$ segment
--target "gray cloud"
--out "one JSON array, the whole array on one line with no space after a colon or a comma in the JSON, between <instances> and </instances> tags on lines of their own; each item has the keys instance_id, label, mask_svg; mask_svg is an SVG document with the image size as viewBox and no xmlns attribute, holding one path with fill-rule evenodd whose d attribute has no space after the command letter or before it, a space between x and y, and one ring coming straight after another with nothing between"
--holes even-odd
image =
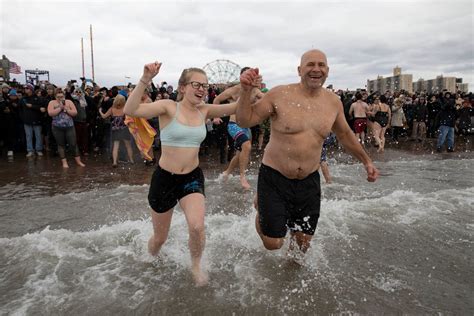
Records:
<instances>
[{"instance_id":1,"label":"gray cloud","mask_svg":"<svg viewBox=\"0 0 474 316\"><path fill-rule=\"evenodd\" d=\"M59 2L38 3L31 1L14 1L2 2L0 29L0 45L3 53L24 68L38 68L50 70L52 81L62 84L81 75L80 38L85 39L86 75L90 77L89 24L94 26L94 55L96 79L102 85L123 84L129 75L132 81L138 81L144 63L159 59L164 65L157 81L165 80L175 84L182 69L191 66L201 67L214 59L229 59L242 66L246 65L259 66L265 80L270 86L298 81L296 69L302 53L307 49L318 48L326 52L331 69L328 82L340 88L353 88L365 86L367 79L372 79L379 75L390 75L396 65L402 66L404 73L412 73L415 80L421 76L428 80L440 74L464 77L464 82L474 83L473 68L473 9L470 1L458 1L455 5L438 1L347 1L330 2L296 2L244 1L203 2L191 1L165 2L143 1Z\"/></svg>"}]
</instances>

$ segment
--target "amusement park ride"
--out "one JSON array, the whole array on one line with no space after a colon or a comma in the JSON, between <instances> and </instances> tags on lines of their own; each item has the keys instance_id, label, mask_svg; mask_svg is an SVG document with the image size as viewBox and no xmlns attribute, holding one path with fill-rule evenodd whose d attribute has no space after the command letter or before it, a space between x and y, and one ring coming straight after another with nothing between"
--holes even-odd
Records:
<instances>
[{"instance_id":1,"label":"amusement park ride","mask_svg":"<svg viewBox=\"0 0 474 316\"><path fill-rule=\"evenodd\" d=\"M237 64L229 60L223 59L219 59L206 64L203 69L207 74L209 81L209 83L214 84L222 84L235 83L239 81L241 67Z\"/></svg>"}]
</instances>

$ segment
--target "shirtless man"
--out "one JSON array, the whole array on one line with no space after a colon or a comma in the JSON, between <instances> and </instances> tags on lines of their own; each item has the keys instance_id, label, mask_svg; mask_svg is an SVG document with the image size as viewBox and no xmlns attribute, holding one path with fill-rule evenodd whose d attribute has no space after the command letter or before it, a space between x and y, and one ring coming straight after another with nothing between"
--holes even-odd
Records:
<instances>
[{"instance_id":1,"label":"shirtless man","mask_svg":"<svg viewBox=\"0 0 474 316\"><path fill-rule=\"evenodd\" d=\"M233 139L235 148L237 152L230 162L226 170L223 172L224 180L227 180L228 177L237 166L239 166L241 187L245 190L249 190L251 187L246 178L245 174L250 160L251 148L251 140L252 140L250 128L242 128L238 125L237 125L234 113L230 118L227 129L229 134ZM236 102L240 96L241 86L242 85L238 84L225 90L214 99L213 104L219 104L225 101ZM255 101L263 96L263 93L257 89L252 89L252 101ZM222 120L216 117L213 121L214 124L221 124ZM249 69L249 67L245 67L241 69L241 74L245 71Z\"/></svg>"},{"instance_id":2,"label":"shirtless man","mask_svg":"<svg viewBox=\"0 0 474 316\"><path fill-rule=\"evenodd\" d=\"M365 130L367 126L367 112L369 111L369 107L367 103L362 100L363 96L360 92L357 92L355 96L357 101L352 104L349 110L349 115L354 118L354 127L355 135L359 140L361 144L364 144L365 138Z\"/></svg>"},{"instance_id":3,"label":"shirtless man","mask_svg":"<svg viewBox=\"0 0 474 316\"><path fill-rule=\"evenodd\" d=\"M236 113L237 123L243 127L250 127L270 117L271 121L271 130L270 139L265 151L259 173L257 193L257 206L256 229L266 249L272 250L282 248L288 227L291 231L291 248L295 241L303 253L307 251L318 221L320 205L320 182L319 173L320 157L324 140L333 130L339 142L350 153L364 164L369 182L375 181L379 173L347 124L340 99L337 95L323 88L329 69L325 54L318 50L310 50L302 55L298 73L301 78L300 82L275 87L265 94L263 98L253 105L251 101L252 80L259 76L258 69L249 69L241 75L241 84L242 90Z\"/></svg>"}]
</instances>

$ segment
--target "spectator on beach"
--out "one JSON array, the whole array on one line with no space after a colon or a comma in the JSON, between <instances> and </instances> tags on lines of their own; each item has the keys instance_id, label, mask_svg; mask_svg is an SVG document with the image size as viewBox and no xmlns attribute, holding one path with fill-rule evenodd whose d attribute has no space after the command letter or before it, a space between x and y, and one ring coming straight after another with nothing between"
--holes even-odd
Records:
<instances>
[{"instance_id":1,"label":"spectator on beach","mask_svg":"<svg viewBox=\"0 0 474 316\"><path fill-rule=\"evenodd\" d=\"M74 104L71 100L66 100L64 91L58 88L55 92L55 100L50 101L48 105L48 113L52 118L52 130L58 146L58 150L62 165L63 168L69 168L66 157L65 149L67 143L74 152L75 160L78 166L85 167L81 160L79 149L76 142L76 137L73 118L78 113Z\"/></svg>"},{"instance_id":2,"label":"spectator on beach","mask_svg":"<svg viewBox=\"0 0 474 316\"><path fill-rule=\"evenodd\" d=\"M113 144L112 151L113 167L118 167L118 154L121 140L125 145L127 151L128 157L130 163L134 163L133 155L133 151L131 145L130 134L128 128L125 124L125 119L124 108L126 101L125 97L119 93L114 99L112 107L108 111L104 113L99 108L99 112L102 118L105 119L111 116L111 137Z\"/></svg>"},{"instance_id":3,"label":"spectator on beach","mask_svg":"<svg viewBox=\"0 0 474 316\"><path fill-rule=\"evenodd\" d=\"M442 152L443 147L447 138L447 152L454 152L454 129L456 118L456 110L455 101L450 92L446 92L444 95L441 106L441 110L439 114L439 123L440 125L439 130L439 134L437 142L437 152Z\"/></svg>"},{"instance_id":4,"label":"spectator on beach","mask_svg":"<svg viewBox=\"0 0 474 316\"><path fill-rule=\"evenodd\" d=\"M428 120L428 112L426 98L423 96L418 97L420 98L415 99L415 102L413 106L413 124L411 138L412 141L418 140L420 142L424 140L426 136L426 124Z\"/></svg>"},{"instance_id":5,"label":"spectator on beach","mask_svg":"<svg viewBox=\"0 0 474 316\"><path fill-rule=\"evenodd\" d=\"M390 125L392 129L392 139L398 144L400 135L403 130L404 125L406 122L406 120L403 108L404 101L404 97L405 96L401 95L399 97L395 99L391 110L392 115Z\"/></svg>"},{"instance_id":6,"label":"spectator on beach","mask_svg":"<svg viewBox=\"0 0 474 316\"><path fill-rule=\"evenodd\" d=\"M94 151L103 153L104 151L108 153L110 149L110 139L111 127L109 119L103 119L99 112L106 113L111 107L113 103L113 99L111 98L111 94L106 87L101 87L99 92L94 98L95 106L97 110L97 115L96 117L93 135Z\"/></svg>"},{"instance_id":7,"label":"spectator on beach","mask_svg":"<svg viewBox=\"0 0 474 316\"><path fill-rule=\"evenodd\" d=\"M434 138L439 127L439 118L438 116L441 109L441 104L436 95L434 94L430 96L429 95L429 100L427 104L428 125L427 128L427 137L430 138Z\"/></svg>"},{"instance_id":8,"label":"spectator on beach","mask_svg":"<svg viewBox=\"0 0 474 316\"><path fill-rule=\"evenodd\" d=\"M24 135L25 134L21 133L22 129L18 127L22 125L20 115L21 108L24 106L23 100L19 99L17 93L16 89L11 89L8 94L8 98L1 103L0 107L0 111L4 119L0 123L0 133L3 137L4 143L7 149L7 156L10 161L14 158L14 152L19 149L18 145L21 141Z\"/></svg>"},{"instance_id":9,"label":"spectator on beach","mask_svg":"<svg viewBox=\"0 0 474 316\"><path fill-rule=\"evenodd\" d=\"M74 105L76 106L77 114L74 118L74 125L76 133L77 144L79 148L80 153L85 156L89 155L88 154L89 140L89 135L87 119L87 108L88 104L85 97L84 92L79 88L75 90L73 96L72 95Z\"/></svg>"},{"instance_id":10,"label":"spectator on beach","mask_svg":"<svg viewBox=\"0 0 474 316\"><path fill-rule=\"evenodd\" d=\"M406 120L407 133L410 133L412 129L413 125L413 96L406 92L404 92L404 101L403 108Z\"/></svg>"},{"instance_id":11,"label":"spectator on beach","mask_svg":"<svg viewBox=\"0 0 474 316\"><path fill-rule=\"evenodd\" d=\"M52 133L52 119L46 111L43 121L43 132L45 135L45 146L46 151L53 153L53 155L57 155L57 145L53 134ZM55 99L55 86L51 84L47 84L46 89L45 104L49 104L49 102Z\"/></svg>"},{"instance_id":12,"label":"spectator on beach","mask_svg":"<svg viewBox=\"0 0 474 316\"><path fill-rule=\"evenodd\" d=\"M466 96L463 100L461 107L457 110L458 114L457 115L459 119L457 125L457 129L459 134L462 135L468 135L468 132L471 127L471 118L474 114L473 108L470 101L468 97Z\"/></svg>"},{"instance_id":13,"label":"spectator on beach","mask_svg":"<svg viewBox=\"0 0 474 316\"><path fill-rule=\"evenodd\" d=\"M34 86L28 83L25 87L24 105L22 109L22 120L24 124L27 146L27 158L33 157L35 151L39 157L43 156L42 125L42 115L46 110L44 104L44 100L40 97L34 94Z\"/></svg>"},{"instance_id":14,"label":"spectator on beach","mask_svg":"<svg viewBox=\"0 0 474 316\"><path fill-rule=\"evenodd\" d=\"M11 88L8 84L4 83L2 83L1 88L1 94L3 98L3 100L7 100L9 95L9 92Z\"/></svg>"},{"instance_id":15,"label":"spectator on beach","mask_svg":"<svg viewBox=\"0 0 474 316\"><path fill-rule=\"evenodd\" d=\"M175 92L172 85L168 85L166 89L167 89L167 93L169 97L169 99L176 101L177 99L177 95L176 90Z\"/></svg>"}]
</instances>

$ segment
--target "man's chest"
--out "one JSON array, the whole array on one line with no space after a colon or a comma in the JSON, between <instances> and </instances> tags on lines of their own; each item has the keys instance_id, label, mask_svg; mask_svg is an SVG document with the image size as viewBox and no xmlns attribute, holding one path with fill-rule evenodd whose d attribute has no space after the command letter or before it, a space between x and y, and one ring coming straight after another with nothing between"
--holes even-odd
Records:
<instances>
[{"instance_id":1,"label":"man's chest","mask_svg":"<svg viewBox=\"0 0 474 316\"><path fill-rule=\"evenodd\" d=\"M321 135L325 135L329 133L336 117L337 111L329 105L316 102L311 102L300 100L296 100L279 104L275 103L275 112L276 114L272 122L274 128L279 131L284 133L288 133L313 132Z\"/></svg>"}]
</instances>

